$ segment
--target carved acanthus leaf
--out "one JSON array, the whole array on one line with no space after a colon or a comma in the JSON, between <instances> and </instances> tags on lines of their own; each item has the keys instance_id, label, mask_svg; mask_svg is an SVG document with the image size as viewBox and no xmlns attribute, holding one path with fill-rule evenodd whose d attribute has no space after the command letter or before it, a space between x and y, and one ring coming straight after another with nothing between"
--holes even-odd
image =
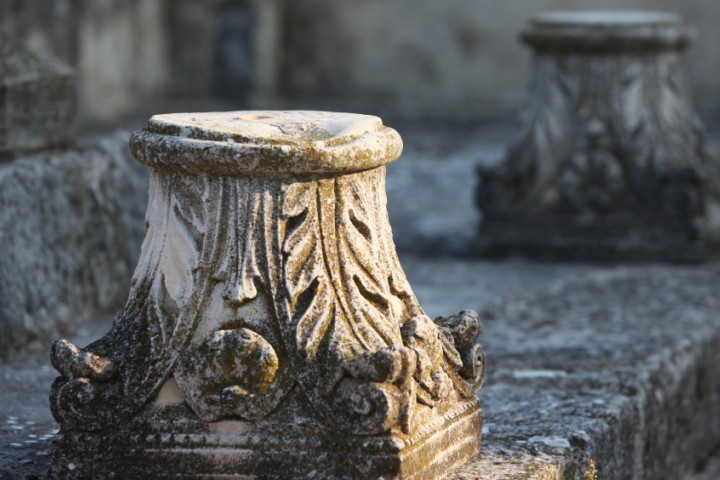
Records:
<instances>
[{"instance_id":1,"label":"carved acanthus leaf","mask_svg":"<svg viewBox=\"0 0 720 480\"><path fill-rule=\"evenodd\" d=\"M148 208L146 233L128 301L124 309L117 315L110 332L100 340L70 355L64 354L74 349L62 340L53 351L53 364L63 376L56 379L51 392L51 404L54 416L66 427L84 430L100 430L121 422L148 402L159 390L172 370L179 351L187 345L196 326L198 310L205 292L206 277L198 273L198 266L204 261L209 262L213 252L204 241L206 212L200 199L207 184L182 176L153 173L150 182L151 201ZM91 367L98 359L113 367L116 372L114 376L97 375Z\"/></svg>"},{"instance_id":2,"label":"carved acanthus leaf","mask_svg":"<svg viewBox=\"0 0 720 480\"><path fill-rule=\"evenodd\" d=\"M289 349L297 351L296 368L300 373L299 381L315 406L342 428L357 433L378 433L377 428L385 428L378 409L365 418L356 411L349 417L336 409L339 402L344 405L351 385L391 385L397 380L394 376L412 377L411 367L402 354L381 353L390 346L402 344L399 323L413 306L414 298L404 287L402 271L396 272L396 260L382 239L388 217L381 217L385 206L380 204L384 171L370 171L333 179L298 182L284 186L281 213L284 224L281 246L283 266L279 304L282 308L279 317L290 319L289 325L281 325ZM393 404L386 414L399 409L402 415L410 401L407 392L380 396ZM379 373L383 365L395 373L386 378ZM399 285L393 289L394 276ZM348 374L355 381L347 383Z\"/></svg>"},{"instance_id":3,"label":"carved acanthus leaf","mask_svg":"<svg viewBox=\"0 0 720 480\"><path fill-rule=\"evenodd\" d=\"M402 343L397 319L402 318L403 312L397 311L392 301L393 296L389 282L390 275L396 274L389 261L387 251L377 237L383 233L381 229L382 220L376 216L383 214L384 210L379 202L377 190L383 179L366 178L381 175L378 171L342 177L337 180L335 185L337 234L336 234L338 265L348 308L358 338L362 339L365 348L375 349L382 344L389 345Z\"/></svg>"},{"instance_id":4,"label":"carved acanthus leaf","mask_svg":"<svg viewBox=\"0 0 720 480\"><path fill-rule=\"evenodd\" d=\"M356 434L377 434L399 426L407 433L412 430L416 400L433 407L452 397L453 381L466 388L478 378L477 350L461 343L468 335L434 324L421 310L397 259L385 207L384 168L339 177L301 180L195 177L153 174L146 236L129 301L107 336L82 350L62 341L56 346L56 366L63 375L55 384L52 399L54 415L68 427L94 431L122 421L148 403L172 374L198 417L209 422L226 418L261 419L277 407L296 382L328 426Z\"/></svg>"},{"instance_id":5,"label":"carved acanthus leaf","mask_svg":"<svg viewBox=\"0 0 720 480\"><path fill-rule=\"evenodd\" d=\"M287 293L287 309L295 344L301 356L307 361L313 361L321 344L338 314L334 289L325 259L325 255L320 220L321 199L316 184L310 182L289 185L284 192L282 216L285 221L284 241L282 245L284 286Z\"/></svg>"},{"instance_id":6,"label":"carved acanthus leaf","mask_svg":"<svg viewBox=\"0 0 720 480\"><path fill-rule=\"evenodd\" d=\"M272 217L265 217L264 210L266 199L266 192L261 181L244 178L222 179L226 186L227 193L222 199L223 218L227 224L217 233L223 240L224 249L221 263L213 274L215 278L225 282L224 298L233 306L237 306L258 296L258 283L266 282L267 278L260 260L263 257L258 255L259 245L264 241L265 224L272 221Z\"/></svg>"}]
</instances>

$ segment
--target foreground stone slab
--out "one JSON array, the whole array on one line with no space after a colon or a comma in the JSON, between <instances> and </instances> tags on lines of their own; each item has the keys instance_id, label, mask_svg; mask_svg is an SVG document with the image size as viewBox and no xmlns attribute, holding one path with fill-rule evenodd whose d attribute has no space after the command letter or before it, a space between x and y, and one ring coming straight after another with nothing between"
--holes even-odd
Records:
<instances>
[{"instance_id":1,"label":"foreground stone slab","mask_svg":"<svg viewBox=\"0 0 720 480\"><path fill-rule=\"evenodd\" d=\"M604 270L540 291L517 295L480 310L488 340L483 347L498 366L492 365L481 397L485 412L483 449L478 459L451 476L452 480L582 479L594 463L598 479L686 479L716 453L720 440L720 323L720 264L692 269L666 267Z\"/></svg>"},{"instance_id":2,"label":"foreground stone slab","mask_svg":"<svg viewBox=\"0 0 720 480\"><path fill-rule=\"evenodd\" d=\"M158 115L130 139L134 157L152 167L145 239L127 303L106 336L82 350L66 340L57 341L50 352L53 365L61 374L52 387L50 404L61 430L51 469L52 478L153 477L193 478L220 475L238 478L441 478L478 453L483 418L475 394L484 379L484 354L476 341L481 329L476 312L468 311L430 321L418 303L397 260L385 206L385 165L399 157L403 145L398 134L375 117L340 113L259 111Z\"/></svg>"},{"instance_id":3,"label":"foreground stone slab","mask_svg":"<svg viewBox=\"0 0 720 480\"><path fill-rule=\"evenodd\" d=\"M74 133L74 123L77 112L77 102L76 79L73 69L53 59L22 48L0 33L0 157L13 156L18 152L45 148L61 144L71 139Z\"/></svg>"},{"instance_id":4,"label":"foreground stone slab","mask_svg":"<svg viewBox=\"0 0 720 480\"><path fill-rule=\"evenodd\" d=\"M706 454L717 444L716 399L717 358L707 353L720 351L719 320L715 291L720 271L718 264L689 268L668 267L619 269L565 264L442 260L404 256L401 261L414 290L427 312L434 315L460 303L480 308L487 317L483 332L491 334L484 344L492 360L481 396L484 413L483 449L477 460L458 470L454 478L500 480L581 478L593 457L602 478L675 478L685 480L711 480L718 476L691 477L692 471L704 469ZM27 360L15 356L12 363L0 364L0 478L24 478L25 474L42 476L47 470L56 426L47 409L46 385L54 379L42 350ZM111 322L106 318L83 325L72 341L84 345L108 330ZM654 447L670 434L673 444ZM676 444L680 450L668 456L662 453ZM700 397L690 394L697 378ZM541 286L543 292L521 293ZM675 407L681 397L688 407ZM557 355L562 368L551 361ZM609 452L624 452L611 459ZM641 445L654 445L647 452ZM696 409L691 416L684 412Z\"/></svg>"},{"instance_id":5,"label":"foreground stone slab","mask_svg":"<svg viewBox=\"0 0 720 480\"><path fill-rule=\"evenodd\" d=\"M691 105L683 69L683 54L692 39L692 31L679 16L671 13L621 11L617 12L550 12L535 16L522 36L534 53L533 70L519 137L510 149L501 166L481 169L476 201L483 215L478 242L479 250L486 255L520 254L537 257L556 257L613 260L643 260L702 261L710 255L720 239L720 170L718 159L707 152L703 129Z\"/></svg>"}]
</instances>

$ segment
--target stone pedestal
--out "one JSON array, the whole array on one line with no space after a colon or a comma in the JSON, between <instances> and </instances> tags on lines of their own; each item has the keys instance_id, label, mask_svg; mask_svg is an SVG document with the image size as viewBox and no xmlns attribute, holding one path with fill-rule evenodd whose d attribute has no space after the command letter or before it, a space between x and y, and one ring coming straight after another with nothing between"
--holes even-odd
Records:
<instances>
[{"instance_id":1,"label":"stone pedestal","mask_svg":"<svg viewBox=\"0 0 720 480\"><path fill-rule=\"evenodd\" d=\"M537 15L521 36L534 52L533 71L519 137L499 167L481 169L477 200L483 216L479 234L479 250L486 255L518 254L588 259L698 261L705 259L720 236L720 171L717 161L706 152L702 126L691 106L682 66L682 56L693 34L677 15L668 12L556 12Z\"/></svg>"},{"instance_id":2,"label":"stone pedestal","mask_svg":"<svg viewBox=\"0 0 720 480\"><path fill-rule=\"evenodd\" d=\"M385 206L385 165L399 157L403 145L398 134L373 116L315 112L254 112L158 115L130 139L134 157L153 168L144 244L126 305L105 337L82 349L62 339L54 343L50 358L61 375L52 386L51 408L62 429L51 467L52 478L324 478L440 478L479 452L482 417L475 395L484 377L484 356L476 340L481 330L477 315L470 310L431 321L420 307L397 260Z\"/></svg>"}]
</instances>

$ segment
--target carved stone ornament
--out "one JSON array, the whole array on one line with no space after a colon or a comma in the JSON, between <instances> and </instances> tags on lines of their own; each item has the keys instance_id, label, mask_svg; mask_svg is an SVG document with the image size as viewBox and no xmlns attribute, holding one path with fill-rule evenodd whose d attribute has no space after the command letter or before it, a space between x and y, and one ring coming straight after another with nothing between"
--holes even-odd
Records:
<instances>
[{"instance_id":1,"label":"carved stone ornament","mask_svg":"<svg viewBox=\"0 0 720 480\"><path fill-rule=\"evenodd\" d=\"M479 234L479 250L486 255L514 254L599 259L702 261L720 238L720 168L717 160L706 149L703 128L692 108L682 66L683 52L692 39L692 30L673 13L624 11L620 12L550 12L536 16L521 36L535 53L528 97L523 114L519 136L501 165L481 169L477 200L483 218Z\"/></svg>"},{"instance_id":2,"label":"carved stone ornament","mask_svg":"<svg viewBox=\"0 0 720 480\"><path fill-rule=\"evenodd\" d=\"M52 346L52 363L61 374L52 387L50 404L61 430L51 469L52 478L191 478L211 476L226 478L440 478L479 452L482 417L476 396L485 375L484 355L476 341L481 329L477 314L468 310L432 321L421 309L398 262L386 210L385 165L401 156L401 137L374 116L318 112L249 111L241 112L157 115L129 141L134 157L153 168L144 242L127 303L107 335L83 349L61 339Z\"/></svg>"}]
</instances>

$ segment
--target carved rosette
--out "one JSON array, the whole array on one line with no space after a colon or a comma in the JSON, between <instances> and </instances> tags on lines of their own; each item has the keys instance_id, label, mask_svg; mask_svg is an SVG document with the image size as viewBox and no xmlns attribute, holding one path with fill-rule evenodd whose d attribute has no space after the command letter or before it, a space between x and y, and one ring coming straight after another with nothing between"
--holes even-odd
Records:
<instances>
[{"instance_id":1,"label":"carved rosette","mask_svg":"<svg viewBox=\"0 0 720 480\"><path fill-rule=\"evenodd\" d=\"M696 218L702 224L708 198L720 199L720 193L707 178L720 179L717 161L706 150L703 127L692 107L683 68L683 54L692 37L692 31L677 15L666 13L636 12L554 12L536 16L523 34L523 40L532 48L534 56L527 102L522 113L519 134L500 167L480 168L477 202L487 223L513 221L520 230L518 219L534 215L547 215L565 218L556 223L590 225L599 219L624 216L622 212L634 212L640 216ZM590 235L613 235L619 227L601 227Z\"/></svg>"},{"instance_id":2,"label":"carved rosette","mask_svg":"<svg viewBox=\"0 0 720 480\"><path fill-rule=\"evenodd\" d=\"M226 419L261 420L273 412L295 387L300 389L324 424L334 430L364 435L384 433L397 428L409 434L418 404L444 411L453 403L472 400L484 377L484 356L476 341L481 329L476 313L469 311L431 321L421 309L400 266L395 250L385 205L385 164L400 156L400 137L374 117L354 116L340 117L312 112L235 112L235 123L227 118L221 140L200 120L170 115L152 118L147 129L134 135L130 145L139 161L153 165L145 238L128 301L106 336L82 350L62 339L53 345L52 361L61 375L52 387L51 402L54 415L66 431L96 431L124 423L149 404L170 377L175 379L194 414L206 423ZM272 143L262 136L269 130L279 142ZM203 164L202 157L215 159L212 164Z\"/></svg>"}]
</instances>

